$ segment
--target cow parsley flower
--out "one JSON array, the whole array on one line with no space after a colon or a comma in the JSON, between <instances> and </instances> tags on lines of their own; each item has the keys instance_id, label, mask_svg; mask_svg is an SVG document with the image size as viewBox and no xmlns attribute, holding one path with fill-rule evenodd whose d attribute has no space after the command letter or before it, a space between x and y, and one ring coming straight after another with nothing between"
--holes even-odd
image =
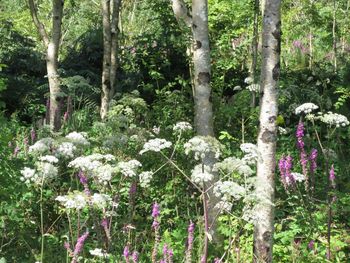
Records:
<instances>
[{"instance_id":1,"label":"cow parsley flower","mask_svg":"<svg viewBox=\"0 0 350 263\"><path fill-rule=\"evenodd\" d=\"M144 188L149 187L151 181L153 176L153 172L149 171L145 171L139 174L140 186Z\"/></svg>"},{"instance_id":2,"label":"cow parsley flower","mask_svg":"<svg viewBox=\"0 0 350 263\"><path fill-rule=\"evenodd\" d=\"M88 199L87 195L83 192L81 192L75 191L75 192L68 195L58 196L57 196L55 200L61 203L61 205L65 207L67 209L75 209L80 210L84 208L88 205Z\"/></svg>"},{"instance_id":3,"label":"cow parsley flower","mask_svg":"<svg viewBox=\"0 0 350 263\"><path fill-rule=\"evenodd\" d=\"M73 143L69 142L64 142L60 144L56 150L56 152L57 156L65 158L73 158L74 156L74 154L77 148L76 147Z\"/></svg>"},{"instance_id":4,"label":"cow parsley flower","mask_svg":"<svg viewBox=\"0 0 350 263\"><path fill-rule=\"evenodd\" d=\"M230 157L226 158L222 161L215 164L214 165L213 170L216 171L221 171L227 173L227 174L231 174L235 172L241 175L248 176L250 176L254 174L254 172L246 162L238 158L234 157Z\"/></svg>"},{"instance_id":5,"label":"cow parsley flower","mask_svg":"<svg viewBox=\"0 0 350 263\"><path fill-rule=\"evenodd\" d=\"M256 164L258 157L258 150L256 145L251 143L244 143L240 145L240 149L245 153L245 155L242 159L242 161L246 162L248 165L252 165Z\"/></svg>"},{"instance_id":6,"label":"cow parsley flower","mask_svg":"<svg viewBox=\"0 0 350 263\"><path fill-rule=\"evenodd\" d=\"M136 176L136 170L140 167L142 167L142 165L139 161L135 160L129 160L131 161L123 162L119 162L117 166L120 170L120 171L124 176L128 177L132 177Z\"/></svg>"},{"instance_id":7,"label":"cow parsley flower","mask_svg":"<svg viewBox=\"0 0 350 263\"><path fill-rule=\"evenodd\" d=\"M39 160L43 162L53 163L57 163L58 161L58 160L55 156L51 155L46 155L39 158Z\"/></svg>"},{"instance_id":8,"label":"cow parsley flower","mask_svg":"<svg viewBox=\"0 0 350 263\"><path fill-rule=\"evenodd\" d=\"M350 124L346 116L339 114L331 112L329 112L320 116L319 119L323 122L331 126L333 126L340 127L340 126L344 127Z\"/></svg>"},{"instance_id":9,"label":"cow parsley flower","mask_svg":"<svg viewBox=\"0 0 350 263\"><path fill-rule=\"evenodd\" d=\"M74 131L65 136L70 141L74 144L78 146L89 146L90 144L88 140L86 138L86 133L79 133Z\"/></svg>"},{"instance_id":10,"label":"cow parsley flower","mask_svg":"<svg viewBox=\"0 0 350 263\"><path fill-rule=\"evenodd\" d=\"M40 155L45 153L49 151L54 141L53 139L48 137L49 138L44 138L36 142L36 143L29 147L29 153L35 155Z\"/></svg>"},{"instance_id":11,"label":"cow parsley flower","mask_svg":"<svg viewBox=\"0 0 350 263\"><path fill-rule=\"evenodd\" d=\"M233 198L237 200L244 196L245 192L245 188L232 181L220 181L215 184L213 191L215 195L215 196L220 197L224 201L231 200L229 199Z\"/></svg>"},{"instance_id":12,"label":"cow parsley flower","mask_svg":"<svg viewBox=\"0 0 350 263\"><path fill-rule=\"evenodd\" d=\"M35 169L32 169L28 167L24 167L24 169L19 172L22 174L22 178L21 176L20 180L25 182L26 184L30 184L32 182L36 182L38 177L38 176Z\"/></svg>"},{"instance_id":13,"label":"cow parsley flower","mask_svg":"<svg viewBox=\"0 0 350 263\"><path fill-rule=\"evenodd\" d=\"M252 77L247 77L244 79L244 83L248 84L252 84L254 80L253 79Z\"/></svg>"},{"instance_id":14,"label":"cow parsley flower","mask_svg":"<svg viewBox=\"0 0 350 263\"><path fill-rule=\"evenodd\" d=\"M305 103L299 106L295 109L295 114L298 115L302 113L308 114L312 112L312 111L317 109L320 108L316 105L312 103Z\"/></svg>"},{"instance_id":15,"label":"cow parsley flower","mask_svg":"<svg viewBox=\"0 0 350 263\"><path fill-rule=\"evenodd\" d=\"M96 248L92 250L89 250L89 253L93 256L99 257L102 258L108 258L110 256L106 251L101 249L102 248Z\"/></svg>"},{"instance_id":16,"label":"cow parsley flower","mask_svg":"<svg viewBox=\"0 0 350 263\"><path fill-rule=\"evenodd\" d=\"M204 165L204 170L202 164L198 164L200 165L196 165L192 171L191 178L192 181L197 184L201 186L203 186L203 184L211 181L214 177L214 176L211 172L210 166Z\"/></svg>"},{"instance_id":17,"label":"cow parsley flower","mask_svg":"<svg viewBox=\"0 0 350 263\"><path fill-rule=\"evenodd\" d=\"M220 151L221 147L220 143L214 138L210 136L195 136L186 143L184 145L185 151L185 153L187 156L190 152L194 152L194 156L196 160L204 159L207 155L211 154L215 154L214 155L217 160L220 157L221 153Z\"/></svg>"},{"instance_id":18,"label":"cow parsley flower","mask_svg":"<svg viewBox=\"0 0 350 263\"><path fill-rule=\"evenodd\" d=\"M295 172L292 172L291 175L294 179L294 181L299 182L301 182L305 180L305 176L303 174Z\"/></svg>"},{"instance_id":19,"label":"cow parsley flower","mask_svg":"<svg viewBox=\"0 0 350 263\"><path fill-rule=\"evenodd\" d=\"M215 206L216 209L220 211L222 212L220 213L229 212L232 210L233 205L234 204L228 201L224 201L222 200L218 202Z\"/></svg>"},{"instance_id":20,"label":"cow parsley flower","mask_svg":"<svg viewBox=\"0 0 350 263\"><path fill-rule=\"evenodd\" d=\"M112 199L111 197L105 194L94 193L91 197L91 204L94 206L99 209L103 209L111 205Z\"/></svg>"},{"instance_id":21,"label":"cow parsley flower","mask_svg":"<svg viewBox=\"0 0 350 263\"><path fill-rule=\"evenodd\" d=\"M58 176L58 171L57 166L56 168L53 164L46 162L41 162L37 163L37 169L40 173L45 179L53 179Z\"/></svg>"},{"instance_id":22,"label":"cow parsley flower","mask_svg":"<svg viewBox=\"0 0 350 263\"><path fill-rule=\"evenodd\" d=\"M173 127L173 131L176 132L183 132L188 130L192 130L192 127L190 123L186 122L179 122Z\"/></svg>"},{"instance_id":23,"label":"cow parsley flower","mask_svg":"<svg viewBox=\"0 0 350 263\"><path fill-rule=\"evenodd\" d=\"M104 164L106 165L102 165L95 168L93 172L93 176L96 178L99 183L103 184L107 184L112 178L112 176L115 172L115 168L108 164Z\"/></svg>"},{"instance_id":24,"label":"cow parsley flower","mask_svg":"<svg viewBox=\"0 0 350 263\"><path fill-rule=\"evenodd\" d=\"M157 139L152 139L145 143L142 150L138 153L142 155L144 153L150 151L159 152L164 149L169 148L172 146L172 143L164 139L163 139L155 138Z\"/></svg>"}]
</instances>

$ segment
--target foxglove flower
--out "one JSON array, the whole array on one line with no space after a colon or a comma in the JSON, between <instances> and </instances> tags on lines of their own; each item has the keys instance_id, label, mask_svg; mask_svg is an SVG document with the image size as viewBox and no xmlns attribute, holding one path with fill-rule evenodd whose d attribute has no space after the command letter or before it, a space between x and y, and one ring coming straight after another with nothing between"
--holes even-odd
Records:
<instances>
[{"instance_id":1,"label":"foxglove flower","mask_svg":"<svg viewBox=\"0 0 350 263\"><path fill-rule=\"evenodd\" d=\"M329 181L330 181L333 188L335 189L336 183L335 185L335 181L336 177L335 176L334 165L332 164L329 174Z\"/></svg>"},{"instance_id":2,"label":"foxglove flower","mask_svg":"<svg viewBox=\"0 0 350 263\"><path fill-rule=\"evenodd\" d=\"M73 253L73 261L76 262L77 262L77 258L78 256L81 252L83 248L85 242L89 234L89 233L87 230L83 235L79 237L76 243Z\"/></svg>"}]
</instances>

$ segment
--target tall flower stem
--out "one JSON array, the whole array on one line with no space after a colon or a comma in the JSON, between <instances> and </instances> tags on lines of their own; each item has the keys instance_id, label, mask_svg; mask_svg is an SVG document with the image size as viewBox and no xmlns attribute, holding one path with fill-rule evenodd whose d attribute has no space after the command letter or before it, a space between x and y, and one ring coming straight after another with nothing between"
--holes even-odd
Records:
<instances>
[{"instance_id":1,"label":"tall flower stem","mask_svg":"<svg viewBox=\"0 0 350 263\"><path fill-rule=\"evenodd\" d=\"M41 263L45 262L44 261L44 227L43 210L43 191L44 179L44 175L41 182L40 191L40 220L41 238Z\"/></svg>"}]
</instances>

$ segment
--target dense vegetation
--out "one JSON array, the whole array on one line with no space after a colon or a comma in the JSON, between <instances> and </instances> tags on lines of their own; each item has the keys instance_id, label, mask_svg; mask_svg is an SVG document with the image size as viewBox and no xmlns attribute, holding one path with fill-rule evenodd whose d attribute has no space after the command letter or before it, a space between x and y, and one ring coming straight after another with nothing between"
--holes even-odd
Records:
<instances>
[{"instance_id":1,"label":"dense vegetation","mask_svg":"<svg viewBox=\"0 0 350 263\"><path fill-rule=\"evenodd\" d=\"M52 96L49 89L46 48L33 21L28 2L20 0L1 0L0 8L0 263L19 262L252 262L254 257L253 245L254 223L262 219L255 211L257 199L262 198L255 194L258 152L256 144L259 130L259 114L263 92L260 87L263 46L261 41L263 21L259 1L208 0L208 13L211 65L210 81L214 136L200 135L193 116L197 113L192 53L201 47L191 45L193 37L190 29L176 17L169 0L123 0L119 11L115 92L109 100L107 117L101 119L101 77L104 71L104 32L100 1L66 0L64 4L58 61L58 76L61 90L58 95L60 127L57 131L49 125ZM275 164L276 168L273 206L274 210L273 262L350 262L350 180L349 149L350 69L349 0L284 0L281 7L282 35L278 89L278 116L273 122L278 129ZM52 37L52 0L36 1L38 17ZM208 215L214 197L216 201L215 223L208 227ZM256 58L253 50L258 35ZM214 175L220 180L211 185Z\"/></svg>"}]
</instances>

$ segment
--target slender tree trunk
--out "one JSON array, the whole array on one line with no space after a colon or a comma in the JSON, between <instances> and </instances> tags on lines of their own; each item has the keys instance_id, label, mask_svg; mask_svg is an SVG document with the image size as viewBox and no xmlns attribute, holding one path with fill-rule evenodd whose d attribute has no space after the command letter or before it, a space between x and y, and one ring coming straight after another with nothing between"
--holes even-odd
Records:
<instances>
[{"instance_id":1,"label":"slender tree trunk","mask_svg":"<svg viewBox=\"0 0 350 263\"><path fill-rule=\"evenodd\" d=\"M336 0L333 0L333 23L332 28L333 46L333 59L334 73L338 72L337 71L337 47L336 24L336 10L337 12Z\"/></svg>"},{"instance_id":2,"label":"slender tree trunk","mask_svg":"<svg viewBox=\"0 0 350 263\"><path fill-rule=\"evenodd\" d=\"M208 4L207 0L192 0L192 17L185 4L182 0L172 0L172 6L175 16L179 22L184 22L184 24L192 29L193 45L193 56L192 60L193 64L194 98L194 124L198 135L205 136L214 136L213 119L213 113L211 99L211 90L210 81L211 73L210 54L208 22ZM218 236L216 230L216 219L219 212L219 209L215 207L219 200L213 193L213 188L212 186L208 192L208 201L207 205L208 217L208 223L210 233L213 237L213 241L218 241ZM204 164L212 167L216 161L213 156L203 160ZM215 174L213 180L208 183L208 187L213 184L218 180L218 175Z\"/></svg>"},{"instance_id":3,"label":"slender tree trunk","mask_svg":"<svg viewBox=\"0 0 350 263\"><path fill-rule=\"evenodd\" d=\"M273 234L274 208L274 187L275 165L276 163L275 156L277 132L276 119L278 114L276 92L280 71L280 59L281 29L280 14L281 0L266 0L265 5L265 10L263 20L262 51L261 87L263 92L260 110L260 128L258 136L258 154L256 194L258 198L255 212L256 218L254 229L254 262L272 262Z\"/></svg>"},{"instance_id":4,"label":"slender tree trunk","mask_svg":"<svg viewBox=\"0 0 350 263\"><path fill-rule=\"evenodd\" d=\"M259 5L259 0L254 0L254 21L253 30L252 49L252 62L250 72L252 80L253 78L253 83L257 83L257 78L256 73L258 54L258 47L259 23L259 10L260 12ZM251 107L255 108L256 102L256 93L254 92L253 91L252 96Z\"/></svg>"},{"instance_id":5,"label":"slender tree trunk","mask_svg":"<svg viewBox=\"0 0 350 263\"><path fill-rule=\"evenodd\" d=\"M58 71L58 56L60 44L61 34L61 27L63 14L63 10L64 0L52 0L52 29L51 36L50 39L45 28L38 18L37 12L37 8L34 0L28 0L31 15L34 23L38 31L43 42L47 49L46 53L46 57L47 75L49 83L50 95L50 125L54 131L58 131L61 126L61 104L62 96L61 92L59 76Z\"/></svg>"},{"instance_id":6,"label":"slender tree trunk","mask_svg":"<svg viewBox=\"0 0 350 263\"><path fill-rule=\"evenodd\" d=\"M100 115L102 120L106 119L109 108L109 104L115 92L117 63L117 59L118 27L119 13L121 2L121 0L101 0L103 29L103 58L102 81L101 104Z\"/></svg>"}]
</instances>

